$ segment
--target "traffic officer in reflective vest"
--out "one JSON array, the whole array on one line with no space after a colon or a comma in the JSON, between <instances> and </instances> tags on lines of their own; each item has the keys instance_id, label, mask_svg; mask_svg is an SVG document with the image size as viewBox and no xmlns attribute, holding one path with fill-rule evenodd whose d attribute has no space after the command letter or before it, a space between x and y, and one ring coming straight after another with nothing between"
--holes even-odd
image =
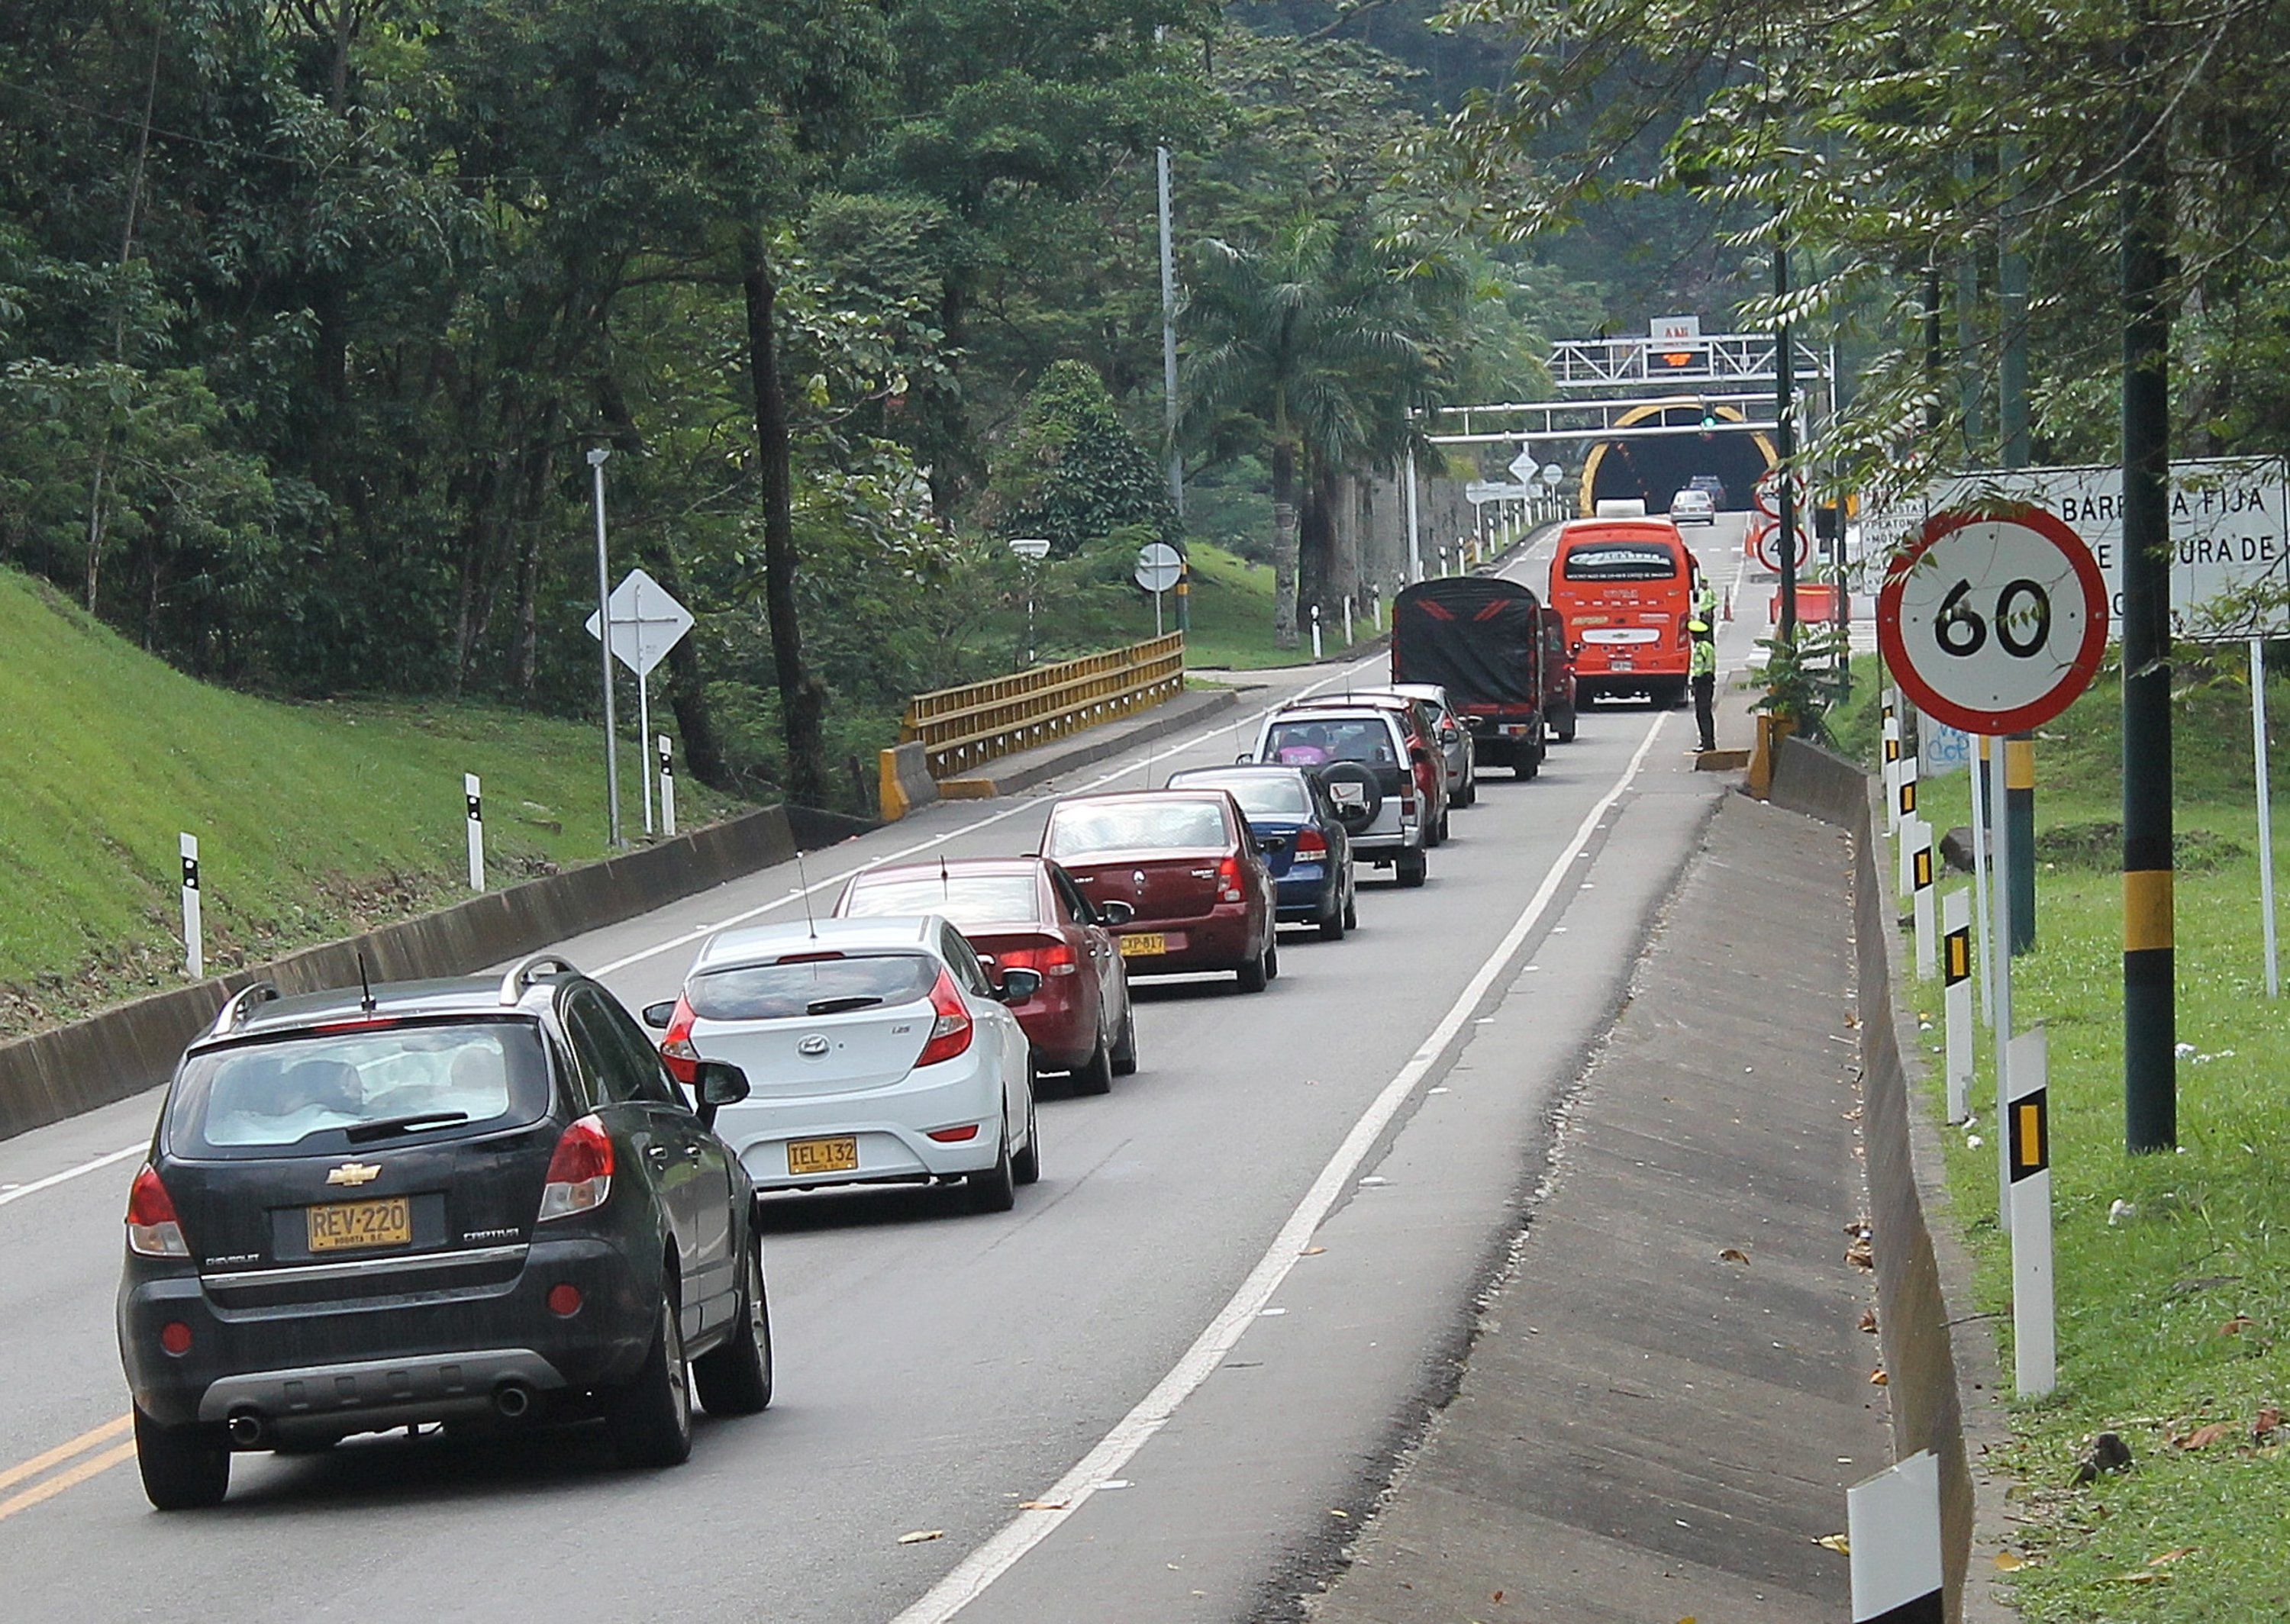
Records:
<instances>
[{"instance_id":1,"label":"traffic officer in reflective vest","mask_svg":"<svg viewBox=\"0 0 2290 1624\"><path fill-rule=\"evenodd\" d=\"M1715 750L1713 704L1717 663L1712 625L1708 620L1698 616L1687 627L1691 641L1689 672L1701 752Z\"/></svg>"},{"instance_id":2,"label":"traffic officer in reflective vest","mask_svg":"<svg viewBox=\"0 0 2290 1624\"><path fill-rule=\"evenodd\" d=\"M1697 568L1692 604L1692 612L1696 618L1714 627L1718 616L1718 600L1714 585L1706 571Z\"/></svg>"}]
</instances>

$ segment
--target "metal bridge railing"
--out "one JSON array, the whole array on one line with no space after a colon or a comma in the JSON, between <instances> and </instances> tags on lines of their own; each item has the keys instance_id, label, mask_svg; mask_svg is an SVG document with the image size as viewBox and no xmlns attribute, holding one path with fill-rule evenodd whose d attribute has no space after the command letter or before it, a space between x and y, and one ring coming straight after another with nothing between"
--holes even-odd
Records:
<instances>
[{"instance_id":1,"label":"metal bridge railing","mask_svg":"<svg viewBox=\"0 0 2290 1624\"><path fill-rule=\"evenodd\" d=\"M989 761L1034 748L1175 698L1184 687L1184 639L1181 632L985 681L914 696L902 719L901 741L923 743L931 777L936 781L961 776Z\"/></svg>"}]
</instances>

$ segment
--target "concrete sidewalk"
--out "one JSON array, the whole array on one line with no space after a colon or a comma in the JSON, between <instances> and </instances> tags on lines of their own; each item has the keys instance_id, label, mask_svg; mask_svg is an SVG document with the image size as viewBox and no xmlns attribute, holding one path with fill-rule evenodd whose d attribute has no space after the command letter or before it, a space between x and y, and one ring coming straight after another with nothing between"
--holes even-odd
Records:
<instances>
[{"instance_id":1,"label":"concrete sidewalk","mask_svg":"<svg viewBox=\"0 0 2290 1624\"><path fill-rule=\"evenodd\" d=\"M1848 1262L1849 1228L1865 1211L1851 1028L1853 948L1846 844L1833 828L1734 796L1721 810L1635 983L1631 999L1559 1127L1548 1188L1533 1206L1512 1268L1487 1301L1455 1397L1438 1413L1353 1548L1351 1564L1308 1611L1315 1624L1436 1624L1524 1620L1546 1624L1832 1624L1849 1616L1847 1559L1815 1542L1845 1526L1844 1487L1890 1462L1884 1388L1870 1384L1878 1342L1859 1327L1875 1300L1869 1274Z\"/></svg>"}]
</instances>

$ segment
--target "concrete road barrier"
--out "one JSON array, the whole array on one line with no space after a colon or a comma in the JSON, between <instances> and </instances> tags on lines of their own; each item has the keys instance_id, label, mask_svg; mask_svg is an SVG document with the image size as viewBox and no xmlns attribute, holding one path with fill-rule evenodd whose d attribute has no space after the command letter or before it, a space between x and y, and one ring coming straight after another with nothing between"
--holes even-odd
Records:
<instances>
[{"instance_id":1,"label":"concrete road barrier","mask_svg":"<svg viewBox=\"0 0 2290 1624\"><path fill-rule=\"evenodd\" d=\"M356 984L360 952L375 981L465 974L630 917L792 856L796 846L782 809L772 807L631 852L485 895L364 934L303 950L266 964L142 998L80 1021L0 1045L0 1139L8 1138L155 1087L169 1079L186 1044L210 1022L229 995L258 980L270 980L285 994Z\"/></svg>"},{"instance_id":2,"label":"concrete road barrier","mask_svg":"<svg viewBox=\"0 0 2290 1624\"><path fill-rule=\"evenodd\" d=\"M897 821L916 809L940 800L940 788L929 771L927 748L920 740L915 740L879 751L878 806L884 821Z\"/></svg>"}]
</instances>

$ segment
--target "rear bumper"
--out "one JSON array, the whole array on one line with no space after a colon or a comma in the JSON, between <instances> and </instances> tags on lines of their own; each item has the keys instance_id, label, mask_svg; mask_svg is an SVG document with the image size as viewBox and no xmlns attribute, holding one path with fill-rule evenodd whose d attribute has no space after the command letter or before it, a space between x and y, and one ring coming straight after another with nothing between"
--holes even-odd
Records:
<instances>
[{"instance_id":1,"label":"rear bumper","mask_svg":"<svg viewBox=\"0 0 2290 1624\"><path fill-rule=\"evenodd\" d=\"M334 1436L492 1412L500 1385L517 1382L534 1394L613 1386L631 1377L656 1331L661 1286L657 1261L638 1261L613 1237L593 1234L537 1241L511 1280L471 1289L247 1308L224 1307L192 1273L142 1276L134 1263L123 1284L116 1313L123 1364L137 1406L164 1425L225 1420L242 1410L254 1412L269 1436ZM582 1306L569 1318L549 1311L545 1298L560 1283L578 1287ZM160 1329L172 1321L190 1328L191 1349L179 1357L162 1350Z\"/></svg>"},{"instance_id":2,"label":"rear bumper","mask_svg":"<svg viewBox=\"0 0 2290 1624\"><path fill-rule=\"evenodd\" d=\"M1171 950L1158 955L1124 954L1125 963L1133 976L1234 970L1251 960L1262 948L1253 933L1246 903L1219 904L1207 915L1189 918L1160 920L1133 919L1123 927L1124 939L1140 933L1159 933L1172 941Z\"/></svg>"},{"instance_id":3,"label":"rear bumper","mask_svg":"<svg viewBox=\"0 0 2290 1624\"><path fill-rule=\"evenodd\" d=\"M1081 973L1045 978L1041 990L1024 1004L1012 1008L1045 1070L1070 1070L1085 1064L1094 1051L1099 1036L1093 1012L1081 994Z\"/></svg>"},{"instance_id":4,"label":"rear bumper","mask_svg":"<svg viewBox=\"0 0 2290 1624\"><path fill-rule=\"evenodd\" d=\"M733 1149L758 1192L828 1188L854 1183L924 1180L956 1177L992 1167L998 1156L1003 1101L1000 1078L977 1044L962 1057L914 1072L888 1088L819 1096L751 1100L719 1111L715 1132ZM790 1173L787 1151L790 1140L853 1138L859 1165L845 1172ZM965 1126L978 1129L969 1140L947 1144L929 1138L929 1132Z\"/></svg>"},{"instance_id":5,"label":"rear bumper","mask_svg":"<svg viewBox=\"0 0 2290 1624\"><path fill-rule=\"evenodd\" d=\"M1330 896L1340 884L1339 870L1332 864L1295 862L1276 882L1277 916L1283 922L1317 921L1335 910Z\"/></svg>"}]
</instances>

